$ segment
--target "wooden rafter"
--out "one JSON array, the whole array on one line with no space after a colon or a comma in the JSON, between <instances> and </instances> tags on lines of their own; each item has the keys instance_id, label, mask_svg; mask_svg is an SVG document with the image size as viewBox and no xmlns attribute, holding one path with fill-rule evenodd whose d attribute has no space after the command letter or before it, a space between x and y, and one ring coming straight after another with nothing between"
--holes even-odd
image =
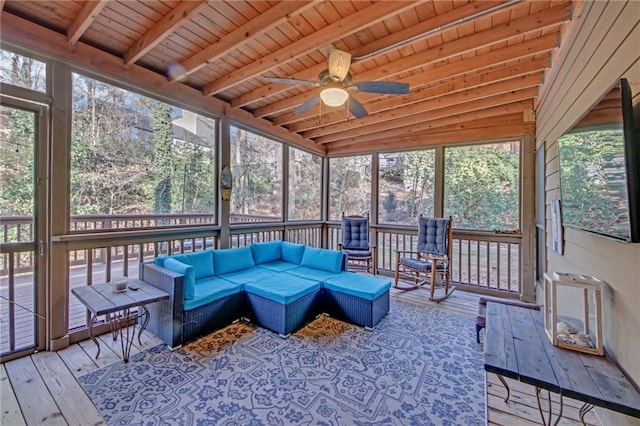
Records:
<instances>
[{"instance_id":1,"label":"wooden rafter","mask_svg":"<svg viewBox=\"0 0 640 426\"><path fill-rule=\"evenodd\" d=\"M89 27L109 2L109 0L91 0L86 2L81 10L67 30L67 40L69 44L75 44Z\"/></svg>"},{"instance_id":2,"label":"wooden rafter","mask_svg":"<svg viewBox=\"0 0 640 426\"><path fill-rule=\"evenodd\" d=\"M319 0L311 1L292 1L280 2L255 18L242 25L221 39L181 63L183 74L172 77L172 81L176 81L199 70L203 67L214 62L231 51L237 49L246 43L285 22L297 14L301 13L319 2Z\"/></svg>"},{"instance_id":3,"label":"wooden rafter","mask_svg":"<svg viewBox=\"0 0 640 426\"><path fill-rule=\"evenodd\" d=\"M117 80L136 81L138 86L141 90L152 92L167 99L171 99L181 104L190 104L219 115L224 116L258 130L307 148L321 154L325 153L324 149L296 134L292 134L280 127L275 127L268 121L254 118L250 113L241 109L233 109L227 103L215 98L202 96L200 91L184 85L172 85L161 75L135 64L126 66L120 58L98 49L82 42L78 42L74 49L70 49L64 36L60 34L19 17L15 15L2 13L2 35L4 40L37 50L43 46L47 47L46 53L71 62L79 64Z\"/></svg>"},{"instance_id":4,"label":"wooden rafter","mask_svg":"<svg viewBox=\"0 0 640 426\"><path fill-rule=\"evenodd\" d=\"M289 45L285 48L272 53L227 75L206 85L203 92L206 96L213 95L277 67L284 63L316 50L321 47L340 39L346 35L354 33L364 28L415 6L415 2L411 1L404 2L381 2L375 3L353 15L348 16L333 23L314 33L314 37L305 37Z\"/></svg>"},{"instance_id":5,"label":"wooden rafter","mask_svg":"<svg viewBox=\"0 0 640 426\"><path fill-rule=\"evenodd\" d=\"M135 62L152 49L164 39L171 34L193 15L197 13L204 6L209 2L201 1L183 0L169 13L165 15L141 37L134 43L129 48L124 55L124 63L130 64Z\"/></svg>"},{"instance_id":6,"label":"wooden rafter","mask_svg":"<svg viewBox=\"0 0 640 426\"><path fill-rule=\"evenodd\" d=\"M503 67L472 75L460 76L437 85L425 86L413 91L408 95L400 97L396 96L388 97L369 106L370 112L380 112L395 108L400 105L406 105L439 96L450 95L460 91L474 88L529 74L543 71L547 65L546 59L533 59L531 60L520 62ZM316 111L298 115L291 113L280 116L272 120L274 124L279 125L292 124L287 127L293 132L302 132L317 128L331 127L332 124L343 121L344 113L340 111L323 114L321 124L318 119ZM371 99L375 95L363 94L356 95L360 101ZM365 99L362 95L367 95ZM299 119L302 115L303 120Z\"/></svg>"},{"instance_id":7,"label":"wooden rafter","mask_svg":"<svg viewBox=\"0 0 640 426\"><path fill-rule=\"evenodd\" d=\"M403 30L404 31L395 32L387 36L360 47L351 52L352 56L355 57L366 55L409 38L415 38L414 42L421 40L417 35L430 31L434 31L443 26L460 20L469 15L489 8L495 6L498 2L487 2L473 2L463 6L433 17ZM231 104L235 107L239 107L247 105L263 99L268 96L276 95L290 89L290 86L279 84L271 83L243 95L233 100ZM327 68L327 64L323 62L315 66L310 67L291 76L291 78L302 79L314 79L322 71Z\"/></svg>"},{"instance_id":8,"label":"wooden rafter","mask_svg":"<svg viewBox=\"0 0 640 426\"><path fill-rule=\"evenodd\" d=\"M481 55L428 70L424 77L424 84L438 81L445 78L450 78L468 72L489 67L507 61L529 56L556 48L558 40L554 33L542 37L516 44ZM405 71L401 66L405 65L409 69L417 68L428 52L419 52L405 58L401 61L376 68L358 75L358 80L373 80L380 79L386 76L393 76ZM254 111L254 116L263 117L295 108L314 95L314 92L308 92L290 97Z\"/></svg>"},{"instance_id":9,"label":"wooden rafter","mask_svg":"<svg viewBox=\"0 0 640 426\"><path fill-rule=\"evenodd\" d=\"M371 134L381 137L396 137L403 134L409 134L417 132L424 128L428 128L429 120L451 116L458 114L469 112L484 108L489 108L510 103L532 99L536 93L536 88L532 87L519 90L506 94L502 93L497 95L448 106L441 108L435 108L423 111L426 114L406 116L395 121L392 128L386 123L376 123L354 128L353 130L321 137L315 139L316 143L323 143L334 142L338 140L348 140L354 142L365 142L371 138Z\"/></svg>"},{"instance_id":10,"label":"wooden rafter","mask_svg":"<svg viewBox=\"0 0 640 426\"><path fill-rule=\"evenodd\" d=\"M396 124L406 117L413 117L413 121L424 121L424 113L441 108L445 108L466 103L472 101L482 100L486 98L515 91L524 88L538 86L543 73L536 73L512 78L477 88L469 89L452 94L444 94L440 96L423 99L422 101L406 105L401 104L403 100L389 99L395 103L396 108L388 108L381 112L374 110L369 111L369 115L364 118L330 125L326 125L310 131L303 133L304 137L312 139L324 136L329 140L333 138L342 138L346 136L361 134L362 127L374 124L379 125L390 120L396 120ZM415 117L418 113L421 117Z\"/></svg>"}]
</instances>

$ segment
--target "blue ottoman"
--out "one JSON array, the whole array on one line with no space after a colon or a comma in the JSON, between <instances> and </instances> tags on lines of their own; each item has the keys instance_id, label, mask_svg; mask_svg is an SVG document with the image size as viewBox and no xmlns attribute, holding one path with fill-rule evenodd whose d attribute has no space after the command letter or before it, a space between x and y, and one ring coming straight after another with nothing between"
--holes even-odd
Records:
<instances>
[{"instance_id":1,"label":"blue ottoman","mask_svg":"<svg viewBox=\"0 0 640 426\"><path fill-rule=\"evenodd\" d=\"M328 314L339 319L343 319L366 328L374 328L389 311L389 290L391 286L391 280L356 273L343 272L324 281L325 297L325 305Z\"/></svg>"},{"instance_id":2,"label":"blue ottoman","mask_svg":"<svg viewBox=\"0 0 640 426\"><path fill-rule=\"evenodd\" d=\"M321 286L320 282L298 277L285 273L280 273L252 283L245 284L245 295L250 319L259 325L276 332L282 337L287 337L294 331L300 327L317 314L318 302Z\"/></svg>"}]
</instances>

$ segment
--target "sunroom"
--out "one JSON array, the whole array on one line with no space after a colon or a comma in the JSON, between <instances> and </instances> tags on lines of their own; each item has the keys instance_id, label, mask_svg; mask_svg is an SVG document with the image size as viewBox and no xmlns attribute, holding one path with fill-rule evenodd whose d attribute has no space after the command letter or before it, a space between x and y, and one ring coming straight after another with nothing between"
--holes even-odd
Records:
<instances>
[{"instance_id":1,"label":"sunroom","mask_svg":"<svg viewBox=\"0 0 640 426\"><path fill-rule=\"evenodd\" d=\"M71 291L128 276L137 278L141 265L163 255L250 246L255 243L279 240L339 251L342 214L369 216L370 241L376 248L374 275L394 281L397 251L415 249L419 216L453 218L451 275L458 291L441 303L430 302L427 290L391 290L393 312L428 312L428 333L465 336L476 373L482 375L483 346L476 344L473 326L480 296L543 304L544 273L569 272L602 280L603 341L607 356L633 385L640 382L640 245L634 237L639 216L633 195L621 202L630 212L619 233L579 226L585 210L569 211L566 166L579 161L558 141L623 79L628 82L637 114L640 95L640 5L632 1L228 1L8 1L0 2L1 81L0 298L3 423L110 422L127 420L104 410L81 376L121 365L119 343L101 334L102 354L97 358L88 327L92 316ZM292 403L276 419L291 422L321 423L324 406L326 418L390 423L543 424L534 387L511 380L514 398L504 403L502 382L495 376L481 377L481 397L469 404L470 412L429 400L448 391L430 388L427 373L419 379L423 400L393 406L391 388L374 388L386 397L353 406ZM239 403L237 412L196 417L214 422L265 423L267 409L247 409L232 391L213 408ZM584 417L589 424L640 424L637 419L598 406ZM553 414L566 425L581 421L581 401L566 400L563 414L554 396ZM160 342L145 331L142 341L134 340L132 365ZM617 205L600 209L590 223L602 223L621 213ZM283 342L315 342L314 324ZM437 317L443 312L472 322L463 331L455 328L461 323ZM564 227L555 219L556 200L562 200ZM443 343L440 356L454 358L452 346ZM432 323L439 320L453 329L444 332ZM102 321L95 329L108 334L110 325ZM332 107L329 90L342 96ZM424 416L409 420L414 407ZM383 326L372 331L387 340ZM247 398L259 399L254 387ZM80 399L83 409L68 405Z\"/></svg>"}]
</instances>

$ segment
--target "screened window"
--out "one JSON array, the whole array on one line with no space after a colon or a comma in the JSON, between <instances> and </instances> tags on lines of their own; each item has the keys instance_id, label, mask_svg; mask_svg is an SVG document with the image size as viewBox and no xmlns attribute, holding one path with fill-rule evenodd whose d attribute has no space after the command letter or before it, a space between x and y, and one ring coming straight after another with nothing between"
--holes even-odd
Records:
<instances>
[{"instance_id":1,"label":"screened window","mask_svg":"<svg viewBox=\"0 0 640 426\"><path fill-rule=\"evenodd\" d=\"M321 157L306 152L295 148L290 148L289 155L289 193L288 214L289 220L315 220L321 218L321 190L322 168L322 161Z\"/></svg>"},{"instance_id":2,"label":"screened window","mask_svg":"<svg viewBox=\"0 0 640 426\"><path fill-rule=\"evenodd\" d=\"M413 225L417 223L419 215L428 216L434 216L434 207L435 149L426 150L379 154L379 203L378 207L380 223L389 223Z\"/></svg>"},{"instance_id":3,"label":"screened window","mask_svg":"<svg viewBox=\"0 0 640 426\"><path fill-rule=\"evenodd\" d=\"M351 157L330 158L329 163L330 170L329 217L330 220L339 220L343 211L347 215L363 214L370 211L371 201L371 156L353 156Z\"/></svg>"},{"instance_id":4,"label":"screened window","mask_svg":"<svg viewBox=\"0 0 640 426\"><path fill-rule=\"evenodd\" d=\"M0 49L0 81L6 83L40 92L46 92L46 63L5 50Z\"/></svg>"},{"instance_id":5,"label":"screened window","mask_svg":"<svg viewBox=\"0 0 640 426\"><path fill-rule=\"evenodd\" d=\"M519 230L519 160L520 142L506 142L492 144L445 148L445 178L444 210L446 216L453 215L455 228L508 231Z\"/></svg>"},{"instance_id":6,"label":"screened window","mask_svg":"<svg viewBox=\"0 0 640 426\"><path fill-rule=\"evenodd\" d=\"M233 178L233 188L231 200L231 223L282 221L282 166L283 148L282 144L266 137L238 127L231 126L230 149L230 161Z\"/></svg>"},{"instance_id":7,"label":"screened window","mask_svg":"<svg viewBox=\"0 0 640 426\"><path fill-rule=\"evenodd\" d=\"M197 223L214 223L216 206L215 153L216 121L212 119L74 73L71 163L71 209L73 229L128 228Z\"/></svg>"}]
</instances>

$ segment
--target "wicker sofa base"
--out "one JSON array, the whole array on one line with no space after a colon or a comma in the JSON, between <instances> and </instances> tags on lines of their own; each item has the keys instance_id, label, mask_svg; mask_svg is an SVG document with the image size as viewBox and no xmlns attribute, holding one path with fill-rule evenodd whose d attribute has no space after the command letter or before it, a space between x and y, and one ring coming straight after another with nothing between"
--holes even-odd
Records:
<instances>
[{"instance_id":1,"label":"wicker sofa base","mask_svg":"<svg viewBox=\"0 0 640 426\"><path fill-rule=\"evenodd\" d=\"M282 337L286 337L299 328L316 315L318 311L318 305L321 290L317 290L298 299L288 304L282 304L255 294L249 292L245 292L246 306L249 316L249 320L254 322L258 325L276 332Z\"/></svg>"},{"instance_id":2,"label":"wicker sofa base","mask_svg":"<svg viewBox=\"0 0 640 426\"><path fill-rule=\"evenodd\" d=\"M184 342L188 342L217 330L232 323L233 321L238 320L243 309L243 292L239 292L199 307L184 312L183 325L182 333Z\"/></svg>"},{"instance_id":3,"label":"wicker sofa base","mask_svg":"<svg viewBox=\"0 0 640 426\"><path fill-rule=\"evenodd\" d=\"M389 291L387 291L374 300L369 300L334 290L324 288L324 304L325 312L336 319L345 320L351 323L368 328L374 328L389 311L390 303L390 298Z\"/></svg>"}]
</instances>

